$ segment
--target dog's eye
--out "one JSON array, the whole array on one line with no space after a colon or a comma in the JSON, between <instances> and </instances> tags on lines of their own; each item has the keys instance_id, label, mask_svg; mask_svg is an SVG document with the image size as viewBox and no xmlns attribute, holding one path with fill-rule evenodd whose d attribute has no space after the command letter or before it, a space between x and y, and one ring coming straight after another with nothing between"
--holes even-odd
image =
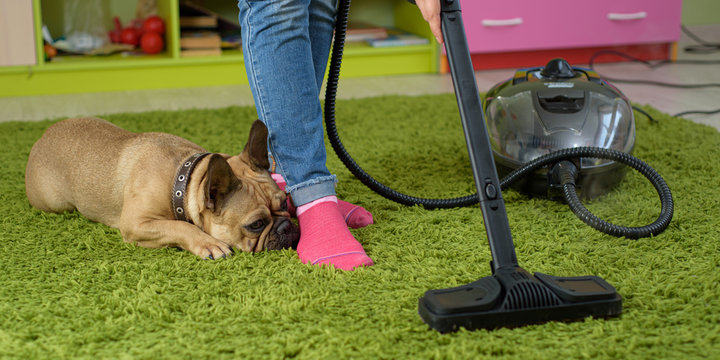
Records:
<instances>
[{"instance_id":1,"label":"dog's eye","mask_svg":"<svg viewBox=\"0 0 720 360\"><path fill-rule=\"evenodd\" d=\"M281 211L288 211L288 204L287 200L286 200L281 203L281 208L280 206Z\"/></svg>"},{"instance_id":2,"label":"dog's eye","mask_svg":"<svg viewBox=\"0 0 720 360\"><path fill-rule=\"evenodd\" d=\"M260 219L246 226L247 229L253 232L259 232L263 230L265 228L266 224L264 220Z\"/></svg>"}]
</instances>

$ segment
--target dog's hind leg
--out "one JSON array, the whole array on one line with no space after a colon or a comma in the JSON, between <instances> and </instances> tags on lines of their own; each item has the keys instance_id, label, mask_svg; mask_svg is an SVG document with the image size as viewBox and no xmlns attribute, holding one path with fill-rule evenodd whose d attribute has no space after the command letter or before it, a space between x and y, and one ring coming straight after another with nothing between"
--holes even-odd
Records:
<instances>
[{"instance_id":1,"label":"dog's hind leg","mask_svg":"<svg viewBox=\"0 0 720 360\"><path fill-rule=\"evenodd\" d=\"M63 183L61 179L57 179L53 172L36 163L28 163L26 170L25 183L26 195L31 205L36 208L43 211L59 213L72 211L76 208L70 201L68 191L63 188Z\"/></svg>"}]
</instances>

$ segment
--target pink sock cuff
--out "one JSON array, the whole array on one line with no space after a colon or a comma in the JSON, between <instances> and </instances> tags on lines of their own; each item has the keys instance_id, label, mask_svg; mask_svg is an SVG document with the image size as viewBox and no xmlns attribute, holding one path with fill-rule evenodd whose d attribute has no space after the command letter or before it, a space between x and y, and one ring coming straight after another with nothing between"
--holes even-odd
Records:
<instances>
[{"instance_id":1,"label":"pink sock cuff","mask_svg":"<svg viewBox=\"0 0 720 360\"><path fill-rule=\"evenodd\" d=\"M277 173L271 173L271 176L273 180L277 183L284 183L286 182L283 177L283 176Z\"/></svg>"},{"instance_id":2,"label":"pink sock cuff","mask_svg":"<svg viewBox=\"0 0 720 360\"><path fill-rule=\"evenodd\" d=\"M337 204L337 197L335 196L327 196L313 201L309 203L297 207L296 215L299 216L306 211L318 204L328 202L333 202Z\"/></svg>"}]
</instances>

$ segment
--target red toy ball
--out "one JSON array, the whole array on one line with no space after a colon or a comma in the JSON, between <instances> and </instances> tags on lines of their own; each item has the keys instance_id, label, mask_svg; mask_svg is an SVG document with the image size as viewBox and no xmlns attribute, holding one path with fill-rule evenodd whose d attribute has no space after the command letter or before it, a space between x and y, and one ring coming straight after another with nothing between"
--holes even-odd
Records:
<instances>
[{"instance_id":1,"label":"red toy ball","mask_svg":"<svg viewBox=\"0 0 720 360\"><path fill-rule=\"evenodd\" d=\"M141 49L148 54L154 54L158 53L162 50L164 46L164 42L162 37L158 33L152 32L147 32L142 35L140 42Z\"/></svg>"},{"instance_id":2,"label":"red toy ball","mask_svg":"<svg viewBox=\"0 0 720 360\"><path fill-rule=\"evenodd\" d=\"M163 35L162 34L165 32L165 24L161 17L155 15L147 18L143 23L142 27L144 32L147 33L151 32Z\"/></svg>"},{"instance_id":3,"label":"red toy ball","mask_svg":"<svg viewBox=\"0 0 720 360\"><path fill-rule=\"evenodd\" d=\"M129 44L135 46L137 46L139 40L139 36L136 30L132 28L124 28L120 34L120 39L122 43Z\"/></svg>"}]
</instances>

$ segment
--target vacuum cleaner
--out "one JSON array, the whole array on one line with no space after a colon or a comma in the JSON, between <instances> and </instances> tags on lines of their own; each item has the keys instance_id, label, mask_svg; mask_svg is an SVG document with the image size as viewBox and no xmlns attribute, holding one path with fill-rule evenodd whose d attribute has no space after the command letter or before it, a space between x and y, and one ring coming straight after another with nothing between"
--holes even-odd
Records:
<instances>
[{"instance_id":1,"label":"vacuum cleaner","mask_svg":"<svg viewBox=\"0 0 720 360\"><path fill-rule=\"evenodd\" d=\"M622 92L603 80L593 70L570 66L564 59L558 58L549 61L546 66L518 70L512 78L497 85L488 92L484 104L487 127L496 167L500 177L505 176L529 162L539 157L561 149L585 146L611 149L631 154L634 146L635 134L634 116L628 99ZM606 193L621 181L626 168L619 163L603 159L582 158L575 166L579 169L577 185L582 198L593 198ZM521 192L540 195L548 194L548 171L535 171L513 185Z\"/></svg>"},{"instance_id":2,"label":"vacuum cleaner","mask_svg":"<svg viewBox=\"0 0 720 360\"><path fill-rule=\"evenodd\" d=\"M550 321L570 321L593 317L617 317L622 311L622 299L613 286L598 276L558 277L540 273L532 274L519 266L501 191L511 185L530 193L544 193L549 188L560 189L573 212L590 226L612 235L633 238L657 235L667 227L672 217L674 203L668 186L655 170L630 154L634 144L634 121L631 108L625 96L590 70L573 67L561 59L553 59L546 66L520 70L511 79L496 86L487 95L484 112L475 79L458 0L441 0L441 24L449 64L477 193L453 199L424 199L402 194L380 183L362 170L342 146L335 124L335 103L350 0L340 0L325 99L325 124L330 143L345 166L364 184L382 196L405 205L421 205L428 209L449 208L479 204L492 256L491 275L462 286L428 291L419 299L418 313L430 327L444 333L464 328L469 330L519 326ZM652 182L661 199L661 214L654 223L641 227L623 227L608 223L589 212L581 203L580 196L593 197L612 187L623 177L620 162L637 170ZM500 182L498 172L509 173Z\"/></svg>"}]
</instances>

